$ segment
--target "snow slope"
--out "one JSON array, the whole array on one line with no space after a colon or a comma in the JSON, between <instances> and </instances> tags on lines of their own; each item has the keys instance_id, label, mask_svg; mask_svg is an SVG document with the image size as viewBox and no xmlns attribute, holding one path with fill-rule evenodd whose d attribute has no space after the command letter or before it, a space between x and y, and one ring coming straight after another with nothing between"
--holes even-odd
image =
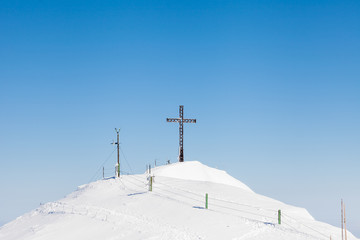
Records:
<instances>
[{"instance_id":1,"label":"snow slope","mask_svg":"<svg viewBox=\"0 0 360 240\"><path fill-rule=\"evenodd\" d=\"M254 192L250 188L238 180L229 175L224 171L215 169L202 164L196 160L191 162L186 162L180 163L180 162L163 166L162 167L158 167L152 170L156 177L157 176L169 177L187 180L206 181L206 182L219 183L236 187L246 190L250 192Z\"/></svg>"},{"instance_id":2,"label":"snow slope","mask_svg":"<svg viewBox=\"0 0 360 240\"><path fill-rule=\"evenodd\" d=\"M111 240L120 239L210 239L265 240L330 239L341 239L341 230L328 224L316 221L305 209L292 206L255 193L247 186L224 172L204 165L199 162L183 162L159 167L152 170L154 176L153 191L148 192L148 174L132 175L125 175L118 179L113 178L94 182L81 186L74 192L59 201L47 203L7 224L0 228L0 239L12 240L17 239L45 240L81 239L92 240L107 239ZM282 225L277 224L277 212L280 208L282 212ZM204 209L205 193L209 194L209 209ZM352 234L348 233L348 240L357 240Z\"/></svg>"}]
</instances>

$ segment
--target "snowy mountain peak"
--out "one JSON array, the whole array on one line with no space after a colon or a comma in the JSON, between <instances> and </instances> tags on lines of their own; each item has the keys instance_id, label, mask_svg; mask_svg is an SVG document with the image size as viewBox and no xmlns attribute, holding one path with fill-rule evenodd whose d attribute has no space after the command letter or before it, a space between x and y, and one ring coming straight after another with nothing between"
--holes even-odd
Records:
<instances>
[{"instance_id":1,"label":"snowy mountain peak","mask_svg":"<svg viewBox=\"0 0 360 240\"><path fill-rule=\"evenodd\" d=\"M157 167L152 170L152 173L156 176L168 177L181 179L186 180L204 181L207 182L218 183L240 188L250 192L254 192L250 188L243 183L231 176L225 171L216 169L205 165L198 161L188 161L186 162L180 162L158 167Z\"/></svg>"},{"instance_id":2,"label":"snowy mountain peak","mask_svg":"<svg viewBox=\"0 0 360 240\"><path fill-rule=\"evenodd\" d=\"M153 169L152 173L155 177L152 183L152 191L149 191L149 174L123 175L119 178L111 177L81 186L76 191L57 201L47 203L5 225L0 228L0 239L13 240L77 240L81 239L92 240L105 239L103 240L167 239L184 240L200 239L215 240L221 239L248 240L314 240L341 239L341 232L339 228L317 221L303 208L295 207L253 192L244 184L229 175L224 171L209 167L199 162L189 162L177 163L159 167ZM278 210L281 210L281 224L278 223ZM348 240L357 240L349 231ZM208 209L205 204L205 193L208 197Z\"/></svg>"}]
</instances>

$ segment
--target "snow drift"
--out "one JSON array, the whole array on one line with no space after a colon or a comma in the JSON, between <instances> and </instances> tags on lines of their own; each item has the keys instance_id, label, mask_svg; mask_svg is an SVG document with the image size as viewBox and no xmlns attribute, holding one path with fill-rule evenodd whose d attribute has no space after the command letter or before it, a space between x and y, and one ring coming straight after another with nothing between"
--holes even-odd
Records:
<instances>
[{"instance_id":1,"label":"snow drift","mask_svg":"<svg viewBox=\"0 0 360 240\"><path fill-rule=\"evenodd\" d=\"M192 161L188 162L180 162L159 167L155 168L152 170L155 176L160 176L188 180L202 181L223 184L240 188L250 192L254 192L250 188L243 183L229 175L225 171L212 168L202 164L197 161Z\"/></svg>"},{"instance_id":2,"label":"snow drift","mask_svg":"<svg viewBox=\"0 0 360 240\"><path fill-rule=\"evenodd\" d=\"M328 224L316 221L305 209L291 206L281 202L255 193L246 185L230 176L226 172L209 167L198 162L184 162L154 168L151 174L154 176L153 191L148 191L148 174L129 175L97 181L81 186L74 192L62 199L55 202L47 203L7 224L0 228L0 239L11 240L19 239L32 240L44 240L83 239L89 240L110 239L205 239L271 240L330 239L341 239L341 230ZM209 209L205 209L205 193L209 194ZM279 225L277 213L280 208L282 212L282 221ZM352 234L348 233L348 240L357 240Z\"/></svg>"}]
</instances>

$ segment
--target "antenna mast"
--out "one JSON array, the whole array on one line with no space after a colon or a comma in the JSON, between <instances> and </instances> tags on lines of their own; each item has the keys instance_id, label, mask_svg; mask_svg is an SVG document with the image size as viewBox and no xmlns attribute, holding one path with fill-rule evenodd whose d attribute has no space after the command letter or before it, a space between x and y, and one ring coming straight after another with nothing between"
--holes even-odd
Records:
<instances>
[{"instance_id":1,"label":"antenna mast","mask_svg":"<svg viewBox=\"0 0 360 240\"><path fill-rule=\"evenodd\" d=\"M120 161L119 156L120 158L119 149L119 143L120 145L119 139L119 135L120 129L116 130L118 129L116 127L115 130L117 134L117 142L115 143L117 146L117 158L116 173L116 177L120 177Z\"/></svg>"}]
</instances>

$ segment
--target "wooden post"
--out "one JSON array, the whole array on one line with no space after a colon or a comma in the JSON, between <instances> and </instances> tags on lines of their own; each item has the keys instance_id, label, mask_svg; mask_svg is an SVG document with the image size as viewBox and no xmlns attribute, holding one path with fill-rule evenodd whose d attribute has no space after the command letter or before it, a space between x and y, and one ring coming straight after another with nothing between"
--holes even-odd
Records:
<instances>
[{"instance_id":1,"label":"wooden post","mask_svg":"<svg viewBox=\"0 0 360 240\"><path fill-rule=\"evenodd\" d=\"M347 235L346 224L346 220L345 207L345 203L343 207L344 207L344 222L345 236L345 240L347 240Z\"/></svg>"},{"instance_id":2,"label":"wooden post","mask_svg":"<svg viewBox=\"0 0 360 240\"><path fill-rule=\"evenodd\" d=\"M205 198L205 208L208 209L208 193L206 193Z\"/></svg>"},{"instance_id":3,"label":"wooden post","mask_svg":"<svg viewBox=\"0 0 360 240\"><path fill-rule=\"evenodd\" d=\"M153 178L151 175L150 177L149 181L150 179L149 184L149 191L152 191L152 188Z\"/></svg>"},{"instance_id":4,"label":"wooden post","mask_svg":"<svg viewBox=\"0 0 360 240\"><path fill-rule=\"evenodd\" d=\"M342 235L344 235L343 226L343 221L344 223L343 216L343 201L341 198L341 230L342 240L344 240L344 236Z\"/></svg>"},{"instance_id":5,"label":"wooden post","mask_svg":"<svg viewBox=\"0 0 360 240\"><path fill-rule=\"evenodd\" d=\"M278 210L278 223L280 226L281 222L281 210Z\"/></svg>"}]
</instances>

